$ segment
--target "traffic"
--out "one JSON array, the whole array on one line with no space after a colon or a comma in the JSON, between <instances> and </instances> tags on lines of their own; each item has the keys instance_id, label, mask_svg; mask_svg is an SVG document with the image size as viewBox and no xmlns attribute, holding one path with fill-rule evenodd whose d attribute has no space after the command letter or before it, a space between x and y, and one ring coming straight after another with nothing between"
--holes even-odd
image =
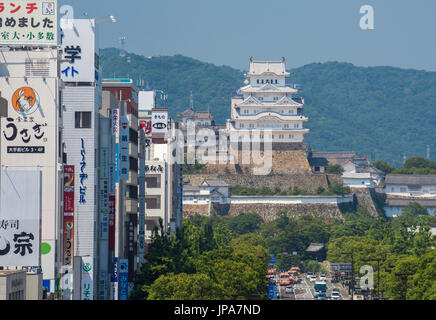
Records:
<instances>
[{"instance_id":1,"label":"traffic","mask_svg":"<svg viewBox=\"0 0 436 320\"><path fill-rule=\"evenodd\" d=\"M279 270L272 268L269 269L267 274L269 293L270 299L275 300L349 300L351 299L348 293L348 289L343 288L342 284L337 282L335 276L322 273L307 272L303 274L299 267L293 267L287 271Z\"/></svg>"}]
</instances>

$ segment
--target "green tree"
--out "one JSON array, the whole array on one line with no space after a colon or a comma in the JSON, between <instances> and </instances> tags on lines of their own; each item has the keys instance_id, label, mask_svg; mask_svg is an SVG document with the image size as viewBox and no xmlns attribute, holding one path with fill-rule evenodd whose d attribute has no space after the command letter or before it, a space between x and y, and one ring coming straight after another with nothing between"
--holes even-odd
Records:
<instances>
[{"instance_id":1,"label":"green tree","mask_svg":"<svg viewBox=\"0 0 436 320\"><path fill-rule=\"evenodd\" d=\"M342 175L344 171L344 170L341 165L335 164L331 164L326 167L325 172L328 174L337 174Z\"/></svg>"},{"instance_id":2,"label":"green tree","mask_svg":"<svg viewBox=\"0 0 436 320\"><path fill-rule=\"evenodd\" d=\"M235 235L240 235L248 233L252 233L258 231L260 227L260 226L263 222L263 220L258 214L254 213L243 213L231 219L229 223L229 226L232 231Z\"/></svg>"},{"instance_id":3,"label":"green tree","mask_svg":"<svg viewBox=\"0 0 436 320\"><path fill-rule=\"evenodd\" d=\"M230 247L230 243L233 237L232 232L228 225L223 223L219 223L214 229L214 235L213 235L216 246L219 249L229 249Z\"/></svg>"},{"instance_id":4,"label":"green tree","mask_svg":"<svg viewBox=\"0 0 436 320\"><path fill-rule=\"evenodd\" d=\"M231 297L226 292L222 285L219 284L212 280L208 275L200 273L194 274L186 274L182 273L176 275L172 274L168 275L163 275L156 280L150 287L148 300L229 300Z\"/></svg>"}]
</instances>

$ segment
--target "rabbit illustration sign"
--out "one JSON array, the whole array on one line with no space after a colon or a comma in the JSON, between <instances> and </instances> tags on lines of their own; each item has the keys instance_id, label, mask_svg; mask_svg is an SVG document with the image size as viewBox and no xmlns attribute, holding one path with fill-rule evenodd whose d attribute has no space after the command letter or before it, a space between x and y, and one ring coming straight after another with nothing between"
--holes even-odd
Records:
<instances>
[{"instance_id":1,"label":"rabbit illustration sign","mask_svg":"<svg viewBox=\"0 0 436 320\"><path fill-rule=\"evenodd\" d=\"M38 95L36 91L29 87L22 87L17 89L13 95L12 100L12 105L15 111L21 115L26 116L31 114L35 112L38 108L40 104L40 100Z\"/></svg>"}]
</instances>

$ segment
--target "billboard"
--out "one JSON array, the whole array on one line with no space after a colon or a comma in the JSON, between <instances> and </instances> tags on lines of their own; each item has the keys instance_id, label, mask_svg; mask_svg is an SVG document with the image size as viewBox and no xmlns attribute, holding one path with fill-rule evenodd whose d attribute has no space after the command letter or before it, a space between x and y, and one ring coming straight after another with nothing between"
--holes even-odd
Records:
<instances>
[{"instance_id":1,"label":"billboard","mask_svg":"<svg viewBox=\"0 0 436 320\"><path fill-rule=\"evenodd\" d=\"M74 247L73 249L74 239L74 178L75 174L74 170L75 166L64 166L64 206L63 229L63 266L72 266Z\"/></svg>"},{"instance_id":2,"label":"billboard","mask_svg":"<svg viewBox=\"0 0 436 320\"><path fill-rule=\"evenodd\" d=\"M61 18L61 25L65 24L66 25L62 30L61 44L62 48L62 59L68 61L61 64L61 77L64 82L98 82L99 58L97 53L98 51L95 32L96 32L95 20L89 19L76 19L68 20L69 24L63 23Z\"/></svg>"},{"instance_id":3,"label":"billboard","mask_svg":"<svg viewBox=\"0 0 436 320\"><path fill-rule=\"evenodd\" d=\"M41 207L41 171L1 171L1 197L0 220L0 266L7 267L40 267L41 235L40 237Z\"/></svg>"},{"instance_id":4,"label":"billboard","mask_svg":"<svg viewBox=\"0 0 436 320\"><path fill-rule=\"evenodd\" d=\"M166 109L153 109L152 114L152 134L153 138L160 138L165 137L165 135L168 131L168 110Z\"/></svg>"},{"instance_id":5,"label":"billboard","mask_svg":"<svg viewBox=\"0 0 436 320\"><path fill-rule=\"evenodd\" d=\"M85 256L87 257L82 257L81 274L81 300L93 300L93 268L94 270L93 262L93 258L89 256Z\"/></svg>"},{"instance_id":6,"label":"billboard","mask_svg":"<svg viewBox=\"0 0 436 320\"><path fill-rule=\"evenodd\" d=\"M129 180L130 161L129 154L129 146L130 132L129 121L126 116L120 116L120 134L119 141L120 139L119 154L119 168L120 180L125 181Z\"/></svg>"},{"instance_id":7,"label":"billboard","mask_svg":"<svg viewBox=\"0 0 436 320\"><path fill-rule=\"evenodd\" d=\"M11 1L0 1L0 25L1 29L0 36L0 45L36 45L34 46L45 45L56 46L58 43L58 15L57 0L15 0Z\"/></svg>"},{"instance_id":8,"label":"billboard","mask_svg":"<svg viewBox=\"0 0 436 320\"><path fill-rule=\"evenodd\" d=\"M129 289L128 278L128 260L126 259L119 259L118 280L118 300L128 300L128 293Z\"/></svg>"},{"instance_id":9,"label":"billboard","mask_svg":"<svg viewBox=\"0 0 436 320\"><path fill-rule=\"evenodd\" d=\"M109 251L114 251L115 249L115 199L115 195L111 195L109 196L108 209L108 231Z\"/></svg>"}]
</instances>

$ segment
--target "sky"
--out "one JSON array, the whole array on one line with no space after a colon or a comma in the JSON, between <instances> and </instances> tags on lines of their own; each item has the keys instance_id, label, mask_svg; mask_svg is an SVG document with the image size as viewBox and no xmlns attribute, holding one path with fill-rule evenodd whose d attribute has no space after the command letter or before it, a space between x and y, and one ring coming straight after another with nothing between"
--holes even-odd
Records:
<instances>
[{"instance_id":1,"label":"sky","mask_svg":"<svg viewBox=\"0 0 436 320\"><path fill-rule=\"evenodd\" d=\"M332 61L349 62L359 66L391 66L431 71L436 71L436 1L431 0L160 0L59 0L60 5L72 5L75 18L115 16L117 23L104 22L100 24L100 48L119 47L119 37L126 37L125 50L147 56L162 56L180 54L217 65L225 65L244 70L248 69L250 56L257 60L280 60L285 56L288 68L296 68L310 63ZM360 29L360 21L363 16L359 11L363 5L370 5L374 10L374 30L364 30Z\"/></svg>"}]
</instances>

